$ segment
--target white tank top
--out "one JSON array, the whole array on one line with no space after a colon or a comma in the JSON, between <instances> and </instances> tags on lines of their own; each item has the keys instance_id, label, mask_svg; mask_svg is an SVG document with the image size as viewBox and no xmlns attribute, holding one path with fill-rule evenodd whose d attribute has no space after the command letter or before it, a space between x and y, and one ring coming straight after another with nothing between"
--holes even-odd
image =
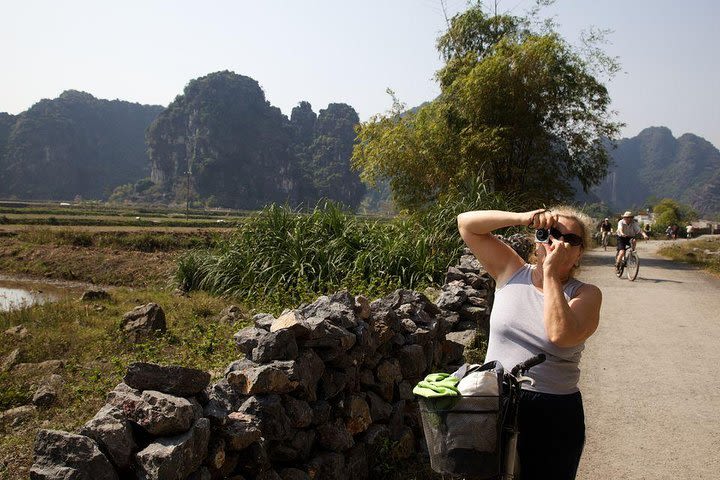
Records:
<instances>
[{"instance_id":1,"label":"white tank top","mask_svg":"<svg viewBox=\"0 0 720 480\"><path fill-rule=\"evenodd\" d=\"M533 266L526 264L513 274L506 284L497 287L490 318L490 328L488 346L485 361L499 360L507 371L517 364L539 353L546 353L546 361L530 370L528 375L536 381L534 386L524 385L524 389L553 394L569 394L577 392L580 372L579 363L585 343L566 348L556 346L550 342L547 336L543 321L544 294L533 285L531 277ZM563 287L566 300L570 300L584 283L571 278Z\"/></svg>"}]
</instances>

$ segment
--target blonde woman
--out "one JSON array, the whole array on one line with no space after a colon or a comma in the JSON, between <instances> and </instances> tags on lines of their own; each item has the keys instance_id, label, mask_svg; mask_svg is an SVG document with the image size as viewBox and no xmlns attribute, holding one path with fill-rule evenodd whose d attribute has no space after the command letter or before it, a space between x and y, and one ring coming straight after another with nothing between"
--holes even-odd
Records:
<instances>
[{"instance_id":1,"label":"blonde woman","mask_svg":"<svg viewBox=\"0 0 720 480\"><path fill-rule=\"evenodd\" d=\"M464 241L487 271L496 280L496 294L490 320L490 333L486 361L498 360L508 369L534 355L544 353L548 359L532 370L530 375L535 379L535 386L525 385L520 399L518 452L522 480L541 479L565 480L575 478L585 439L584 414L581 395L578 387L580 359L585 340L593 334L598 326L602 295L596 286L578 281L573 275L580 264L593 229L587 216L569 207L557 207L524 212L488 211L465 212L458 216L459 231ZM492 231L509 226L526 226L550 231L548 243L535 242L535 261L529 265L507 245L496 238Z\"/></svg>"}]
</instances>

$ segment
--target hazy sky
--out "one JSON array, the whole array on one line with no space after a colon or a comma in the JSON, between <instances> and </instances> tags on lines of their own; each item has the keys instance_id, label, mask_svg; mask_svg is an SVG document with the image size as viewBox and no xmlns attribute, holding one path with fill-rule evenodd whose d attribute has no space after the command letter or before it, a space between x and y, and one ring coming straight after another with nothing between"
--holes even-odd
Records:
<instances>
[{"instance_id":1,"label":"hazy sky","mask_svg":"<svg viewBox=\"0 0 720 480\"><path fill-rule=\"evenodd\" d=\"M264 89L267 99L286 114L301 100L309 101L316 112L332 101L352 104L363 120L388 109L391 101L385 90L390 87L410 107L434 98L440 92L432 76L441 65L434 43L446 25L440 0L315 0L236 0L232 1L128 0L117 2L90 0L2 0L0 7L0 43L3 47L0 81L0 111L17 114L43 98L54 98L67 89L83 90L99 98L116 99L167 106L191 79L219 70L230 70L256 79ZM647 126L668 125L676 137L688 132L702 136L720 147L720 65L718 61L720 2L713 0L560 0L544 14L554 16L562 34L572 43L590 26L614 30L605 51L619 58L623 70L608 85L619 120L627 123L623 136L633 136ZM498 10L521 14L534 2L527 0L499 0ZM466 9L466 0L445 0L448 16Z\"/></svg>"}]
</instances>

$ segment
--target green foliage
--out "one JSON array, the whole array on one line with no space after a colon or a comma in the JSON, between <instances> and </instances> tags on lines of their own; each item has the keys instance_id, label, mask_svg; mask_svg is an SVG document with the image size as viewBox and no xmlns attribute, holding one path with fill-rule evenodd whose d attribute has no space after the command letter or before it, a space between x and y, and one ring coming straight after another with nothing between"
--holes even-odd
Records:
<instances>
[{"instance_id":1,"label":"green foliage","mask_svg":"<svg viewBox=\"0 0 720 480\"><path fill-rule=\"evenodd\" d=\"M696 212L690 206L682 204L670 198L666 198L661 200L654 206L653 211L655 215L655 231L664 231L670 225L675 224L681 226L685 225L689 221L695 220L699 217Z\"/></svg>"},{"instance_id":2,"label":"green foliage","mask_svg":"<svg viewBox=\"0 0 720 480\"><path fill-rule=\"evenodd\" d=\"M413 112L406 112L403 105L395 99L388 115L377 115L361 125L353 155L354 165L362 170L362 178L371 185L388 178L395 199L403 208L416 209L434 201L465 179L483 173L496 192L521 194L531 203L553 203L566 200L572 195L571 181L577 179L585 190L605 177L609 159L604 140L617 137L620 124L611 121L610 100L607 90L591 73L588 59L552 31L538 33L530 29L528 19L503 16L491 17L483 12L481 5L475 5L466 12L453 18L448 33L439 40L438 46L447 62L437 75L443 92L437 99Z\"/></svg>"},{"instance_id":3,"label":"green foliage","mask_svg":"<svg viewBox=\"0 0 720 480\"><path fill-rule=\"evenodd\" d=\"M720 273L720 241L716 238L701 237L701 238L693 240L673 243L661 248L658 253L673 260L698 266L711 272L716 274Z\"/></svg>"},{"instance_id":4,"label":"green foliage","mask_svg":"<svg viewBox=\"0 0 720 480\"><path fill-rule=\"evenodd\" d=\"M245 322L219 323L217 317L228 301L199 292L189 297L178 297L163 291L135 289L113 289L111 300L95 301L91 304L78 302L73 298L3 313L0 317L0 331L15 325L24 325L30 334L23 339L6 336L0 344L0 359L16 348L20 348L23 362L34 363L63 358L65 365L57 401L52 407L35 410L20 428L13 428L7 423L0 426L0 478L28 478L20 475L22 467L26 473L32 461L32 443L38 428L48 428L75 431L103 406L107 393L120 383L130 362L144 361L168 365L181 365L212 372L221 372L232 361L238 358L237 348L232 339L233 333L244 326ZM119 318L139 303L145 303L155 301L164 308L168 325L168 332L138 345L123 336L118 328ZM48 369L40 367L0 372L0 411L30 403L33 394L48 375Z\"/></svg>"},{"instance_id":5,"label":"green foliage","mask_svg":"<svg viewBox=\"0 0 720 480\"><path fill-rule=\"evenodd\" d=\"M153 186L154 186L154 182L151 179L147 178L143 178L145 179L138 180L134 185L134 191L139 194L143 193L144 192Z\"/></svg>"},{"instance_id":6,"label":"green foliage","mask_svg":"<svg viewBox=\"0 0 720 480\"><path fill-rule=\"evenodd\" d=\"M351 215L334 203L322 202L308 214L288 207L271 205L244 223L226 243L211 251L192 251L180 259L175 278L176 284L186 290L202 289L218 294L238 297L256 304L267 305L277 309L311 299L319 294L344 288L354 292L377 296L397 288L421 289L426 286L441 283L448 267L456 262L464 247L457 233L456 216L463 211L480 208L513 208L510 198L490 192L478 179L453 190L439 202L426 210L387 221L365 219Z\"/></svg>"},{"instance_id":7,"label":"green foliage","mask_svg":"<svg viewBox=\"0 0 720 480\"><path fill-rule=\"evenodd\" d=\"M118 249L125 251L139 251L144 252L171 251L198 248L213 248L219 240L220 234L204 233L175 233L118 231L114 232L92 232L80 230L52 230L45 228L37 228L35 229L26 229L18 233L18 240L32 244L41 245L69 245L86 248L90 247Z\"/></svg>"},{"instance_id":8,"label":"green foliage","mask_svg":"<svg viewBox=\"0 0 720 480\"><path fill-rule=\"evenodd\" d=\"M19 406L29 404L32 398L32 393L21 385L11 381L12 380L11 375L7 372L0 372L0 384L3 386L0 390L0 411L2 411Z\"/></svg>"}]
</instances>

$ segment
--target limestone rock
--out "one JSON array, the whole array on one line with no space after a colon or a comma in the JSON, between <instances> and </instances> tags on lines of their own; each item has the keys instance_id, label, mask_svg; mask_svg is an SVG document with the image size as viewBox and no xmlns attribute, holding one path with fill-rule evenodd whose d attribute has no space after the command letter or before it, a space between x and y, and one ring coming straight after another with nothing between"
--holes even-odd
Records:
<instances>
[{"instance_id":1,"label":"limestone rock","mask_svg":"<svg viewBox=\"0 0 720 480\"><path fill-rule=\"evenodd\" d=\"M23 325L17 325L4 331L5 335L13 337L21 340L25 338L29 335L27 328Z\"/></svg>"},{"instance_id":2,"label":"limestone rock","mask_svg":"<svg viewBox=\"0 0 720 480\"><path fill-rule=\"evenodd\" d=\"M81 296L79 300L84 302L85 301L108 300L111 298L110 294L106 291L102 289L87 289Z\"/></svg>"},{"instance_id":3,"label":"limestone rock","mask_svg":"<svg viewBox=\"0 0 720 480\"><path fill-rule=\"evenodd\" d=\"M228 450L238 451L246 448L260 439L262 433L259 427L260 420L253 415L241 412L233 412L228 415L227 422L221 428L223 435L227 440L227 446Z\"/></svg>"},{"instance_id":4,"label":"limestone rock","mask_svg":"<svg viewBox=\"0 0 720 480\"><path fill-rule=\"evenodd\" d=\"M351 432L347 429L342 421L339 419L334 422L318 426L317 430L318 438L318 443L325 449L335 452L342 452L349 449L354 445L354 441Z\"/></svg>"},{"instance_id":5,"label":"limestone rock","mask_svg":"<svg viewBox=\"0 0 720 480\"><path fill-rule=\"evenodd\" d=\"M18 365L21 355L21 351L18 347L12 351L4 358L0 367L0 371L8 371L13 368L17 363Z\"/></svg>"},{"instance_id":6,"label":"limestone rock","mask_svg":"<svg viewBox=\"0 0 720 480\"><path fill-rule=\"evenodd\" d=\"M120 327L123 332L127 333L130 339L135 342L143 340L157 333L166 332L166 323L164 311L160 306L154 303L148 303L148 304L137 307L131 311L124 314Z\"/></svg>"},{"instance_id":7,"label":"limestone rock","mask_svg":"<svg viewBox=\"0 0 720 480\"><path fill-rule=\"evenodd\" d=\"M157 436L171 436L187 431L202 414L202 409L198 403L184 398L146 389L139 395L132 392L115 392L108 396L108 403L112 406L117 407L127 419L140 427L148 433Z\"/></svg>"},{"instance_id":8,"label":"limestone rock","mask_svg":"<svg viewBox=\"0 0 720 480\"><path fill-rule=\"evenodd\" d=\"M210 381L210 374L200 370L178 366L163 366L155 364L142 362L131 363L123 380L128 386L140 390L153 390L179 396L191 396L202 392L208 385Z\"/></svg>"},{"instance_id":9,"label":"limestone rock","mask_svg":"<svg viewBox=\"0 0 720 480\"><path fill-rule=\"evenodd\" d=\"M47 408L51 406L56 402L60 388L63 382L63 380L61 376L57 374L52 374L46 378L38 388L32 398L32 403L36 406L42 408Z\"/></svg>"},{"instance_id":10,"label":"limestone rock","mask_svg":"<svg viewBox=\"0 0 720 480\"><path fill-rule=\"evenodd\" d=\"M300 383L296 380L290 380L293 373L294 362L283 362L278 361L265 365L258 365L254 367L233 371L227 374L227 381L238 393L245 395L251 395L271 393L278 394L288 393L294 390Z\"/></svg>"},{"instance_id":11,"label":"limestone rock","mask_svg":"<svg viewBox=\"0 0 720 480\"><path fill-rule=\"evenodd\" d=\"M242 320L242 310L238 306L234 305L230 305L221 311L219 315L219 321L222 323L229 323L231 324Z\"/></svg>"},{"instance_id":12,"label":"limestone rock","mask_svg":"<svg viewBox=\"0 0 720 480\"><path fill-rule=\"evenodd\" d=\"M88 437L61 431L40 429L37 434L34 449L34 462L30 470L30 479L35 480L57 480L66 479L89 480L117 480L118 476L108 459L102 453L93 440Z\"/></svg>"},{"instance_id":13,"label":"limestone rock","mask_svg":"<svg viewBox=\"0 0 720 480\"><path fill-rule=\"evenodd\" d=\"M114 465L123 471L130 467L134 452L137 447L132 432L131 425L119 409L111 405L105 404L97 414L80 429L80 433L95 440Z\"/></svg>"},{"instance_id":14,"label":"limestone rock","mask_svg":"<svg viewBox=\"0 0 720 480\"><path fill-rule=\"evenodd\" d=\"M196 422L190 430L183 434L171 437L158 438L144 449L136 454L136 464L138 477L143 480L159 479L168 480L184 480L199 468L206 456L210 434L209 419L202 418Z\"/></svg>"}]
</instances>

